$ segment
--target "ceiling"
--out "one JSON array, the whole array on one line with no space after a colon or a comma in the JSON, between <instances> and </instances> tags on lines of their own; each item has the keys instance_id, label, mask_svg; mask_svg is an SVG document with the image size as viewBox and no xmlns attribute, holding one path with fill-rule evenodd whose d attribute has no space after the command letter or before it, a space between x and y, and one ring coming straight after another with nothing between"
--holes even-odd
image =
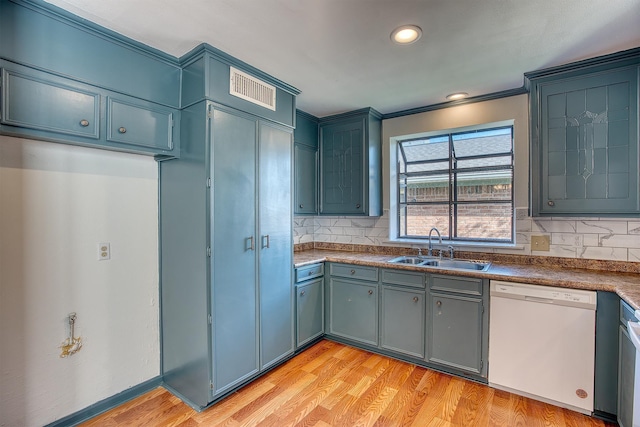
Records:
<instances>
[{"instance_id":1,"label":"ceiling","mask_svg":"<svg viewBox=\"0 0 640 427\"><path fill-rule=\"evenodd\" d=\"M199 44L205 42L299 89L298 108L319 117L371 106L383 114L445 102L445 95L461 90L475 96L523 87L523 73L640 46L640 0L411 0L46 0L51 3L79 16L179 58ZM418 42L403 47L390 42L390 33L401 24L414 24L422 28L424 34Z\"/></svg>"}]
</instances>

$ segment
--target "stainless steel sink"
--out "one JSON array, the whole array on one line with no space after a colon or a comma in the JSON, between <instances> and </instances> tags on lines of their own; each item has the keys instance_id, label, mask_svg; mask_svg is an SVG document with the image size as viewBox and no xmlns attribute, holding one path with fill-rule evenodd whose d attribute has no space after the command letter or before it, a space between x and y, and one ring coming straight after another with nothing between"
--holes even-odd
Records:
<instances>
[{"instance_id":1,"label":"stainless steel sink","mask_svg":"<svg viewBox=\"0 0 640 427\"><path fill-rule=\"evenodd\" d=\"M403 264L418 265L422 265L426 262L430 262L434 259L417 256L401 256L399 257L398 257L388 261L388 262L393 263Z\"/></svg>"},{"instance_id":2,"label":"stainless steel sink","mask_svg":"<svg viewBox=\"0 0 640 427\"><path fill-rule=\"evenodd\" d=\"M481 262L468 260L454 259L441 259L429 257L413 256L401 256L387 261L390 263L432 267L444 269L460 269L480 271L486 271L490 266L490 262Z\"/></svg>"},{"instance_id":3,"label":"stainless steel sink","mask_svg":"<svg viewBox=\"0 0 640 427\"><path fill-rule=\"evenodd\" d=\"M461 269L481 271L486 271L490 266L490 262L482 262L466 260L449 260L446 259L442 260L436 260L428 261L422 265L439 268L446 269Z\"/></svg>"}]
</instances>

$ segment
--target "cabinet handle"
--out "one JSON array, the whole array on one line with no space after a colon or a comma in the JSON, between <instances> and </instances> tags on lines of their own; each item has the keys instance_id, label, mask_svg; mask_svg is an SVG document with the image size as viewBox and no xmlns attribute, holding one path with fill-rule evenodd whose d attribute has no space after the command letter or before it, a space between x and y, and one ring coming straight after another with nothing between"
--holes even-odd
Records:
<instances>
[{"instance_id":1,"label":"cabinet handle","mask_svg":"<svg viewBox=\"0 0 640 427\"><path fill-rule=\"evenodd\" d=\"M308 274L308 276L311 276L313 273L313 271L309 271Z\"/></svg>"},{"instance_id":2,"label":"cabinet handle","mask_svg":"<svg viewBox=\"0 0 640 427\"><path fill-rule=\"evenodd\" d=\"M374 294L373 293L373 290L369 290L368 293L370 295Z\"/></svg>"},{"instance_id":3,"label":"cabinet handle","mask_svg":"<svg viewBox=\"0 0 640 427\"><path fill-rule=\"evenodd\" d=\"M305 291L304 290L300 292L300 296L304 296L305 295Z\"/></svg>"},{"instance_id":4,"label":"cabinet handle","mask_svg":"<svg viewBox=\"0 0 640 427\"><path fill-rule=\"evenodd\" d=\"M89 126L89 121L85 119L84 119L79 122L79 123L82 127L86 127Z\"/></svg>"},{"instance_id":5,"label":"cabinet handle","mask_svg":"<svg viewBox=\"0 0 640 427\"><path fill-rule=\"evenodd\" d=\"M350 269L350 274L353 275L355 274L355 270L353 268L351 271Z\"/></svg>"},{"instance_id":6,"label":"cabinet handle","mask_svg":"<svg viewBox=\"0 0 640 427\"><path fill-rule=\"evenodd\" d=\"M246 250L255 250L254 239L254 237L252 236L245 239L250 242L249 248L245 246Z\"/></svg>"},{"instance_id":7,"label":"cabinet handle","mask_svg":"<svg viewBox=\"0 0 640 427\"><path fill-rule=\"evenodd\" d=\"M120 127L118 130L118 132L122 134L126 133L126 131L127 131L125 127Z\"/></svg>"},{"instance_id":8,"label":"cabinet handle","mask_svg":"<svg viewBox=\"0 0 640 427\"><path fill-rule=\"evenodd\" d=\"M436 303L436 304L439 308L440 306L441 308L442 302L438 300Z\"/></svg>"},{"instance_id":9,"label":"cabinet handle","mask_svg":"<svg viewBox=\"0 0 640 427\"><path fill-rule=\"evenodd\" d=\"M414 302L418 302L419 300L420 299L416 296L414 296L413 299Z\"/></svg>"},{"instance_id":10,"label":"cabinet handle","mask_svg":"<svg viewBox=\"0 0 640 427\"><path fill-rule=\"evenodd\" d=\"M269 235L266 235L262 237L262 247L265 248L270 248L270 239ZM266 243L265 245L265 241L266 239Z\"/></svg>"},{"instance_id":11,"label":"cabinet handle","mask_svg":"<svg viewBox=\"0 0 640 427\"><path fill-rule=\"evenodd\" d=\"M551 200L547 202L548 206L552 207L556 206L555 205L554 201L551 201Z\"/></svg>"}]
</instances>

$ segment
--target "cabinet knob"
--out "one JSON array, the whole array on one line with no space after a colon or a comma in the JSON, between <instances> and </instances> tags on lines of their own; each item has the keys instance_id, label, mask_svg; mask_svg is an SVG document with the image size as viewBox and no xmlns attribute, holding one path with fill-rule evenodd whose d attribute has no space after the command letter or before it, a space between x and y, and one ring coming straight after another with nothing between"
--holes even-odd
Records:
<instances>
[{"instance_id":1,"label":"cabinet knob","mask_svg":"<svg viewBox=\"0 0 640 427\"><path fill-rule=\"evenodd\" d=\"M302 205L301 203L299 206L300 209L303 209L304 207L303 203Z\"/></svg>"},{"instance_id":2,"label":"cabinet knob","mask_svg":"<svg viewBox=\"0 0 640 427\"><path fill-rule=\"evenodd\" d=\"M419 300L420 299L416 296L412 298L414 299L413 300L414 302L418 302Z\"/></svg>"},{"instance_id":3,"label":"cabinet knob","mask_svg":"<svg viewBox=\"0 0 640 427\"><path fill-rule=\"evenodd\" d=\"M126 131L127 131L125 127L120 127L118 130L118 132L122 134L126 133Z\"/></svg>"},{"instance_id":4,"label":"cabinet knob","mask_svg":"<svg viewBox=\"0 0 640 427\"><path fill-rule=\"evenodd\" d=\"M439 308L440 306L441 308L442 302L438 300L436 303L436 304Z\"/></svg>"},{"instance_id":5,"label":"cabinet knob","mask_svg":"<svg viewBox=\"0 0 640 427\"><path fill-rule=\"evenodd\" d=\"M304 290L300 292L300 296L304 296L305 295L305 291Z\"/></svg>"},{"instance_id":6,"label":"cabinet knob","mask_svg":"<svg viewBox=\"0 0 640 427\"><path fill-rule=\"evenodd\" d=\"M85 119L84 119L79 122L79 123L82 127L86 127L89 126L89 121Z\"/></svg>"},{"instance_id":7,"label":"cabinet knob","mask_svg":"<svg viewBox=\"0 0 640 427\"><path fill-rule=\"evenodd\" d=\"M368 293L370 295L374 294L373 293L373 290L369 290Z\"/></svg>"},{"instance_id":8,"label":"cabinet knob","mask_svg":"<svg viewBox=\"0 0 640 427\"><path fill-rule=\"evenodd\" d=\"M313 273L313 271L309 271L308 274L308 276L311 276Z\"/></svg>"},{"instance_id":9,"label":"cabinet knob","mask_svg":"<svg viewBox=\"0 0 640 427\"><path fill-rule=\"evenodd\" d=\"M353 268L351 271L350 269L350 274L353 275L355 274L355 270Z\"/></svg>"},{"instance_id":10,"label":"cabinet knob","mask_svg":"<svg viewBox=\"0 0 640 427\"><path fill-rule=\"evenodd\" d=\"M552 202L551 200L547 202L548 206L552 207L556 205L555 204L553 200Z\"/></svg>"},{"instance_id":11,"label":"cabinet knob","mask_svg":"<svg viewBox=\"0 0 640 427\"><path fill-rule=\"evenodd\" d=\"M361 205L362 204L357 203L359 204L356 204L356 208L359 209L360 209Z\"/></svg>"}]
</instances>

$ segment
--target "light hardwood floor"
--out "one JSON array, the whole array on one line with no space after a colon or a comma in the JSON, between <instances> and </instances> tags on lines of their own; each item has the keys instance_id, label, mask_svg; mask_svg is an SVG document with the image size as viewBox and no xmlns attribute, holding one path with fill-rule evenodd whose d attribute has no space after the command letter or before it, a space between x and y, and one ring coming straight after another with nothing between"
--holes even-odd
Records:
<instances>
[{"instance_id":1,"label":"light hardwood floor","mask_svg":"<svg viewBox=\"0 0 640 427\"><path fill-rule=\"evenodd\" d=\"M317 427L338 426L342 427L367 426L465 427L470 426L559 426L563 427L584 426L614 426L607 423L571 411L413 365L330 341L323 340L274 370L199 414L161 387L122 405L83 424L84 427L137 426L270 426L275 427L298 426Z\"/></svg>"}]
</instances>

